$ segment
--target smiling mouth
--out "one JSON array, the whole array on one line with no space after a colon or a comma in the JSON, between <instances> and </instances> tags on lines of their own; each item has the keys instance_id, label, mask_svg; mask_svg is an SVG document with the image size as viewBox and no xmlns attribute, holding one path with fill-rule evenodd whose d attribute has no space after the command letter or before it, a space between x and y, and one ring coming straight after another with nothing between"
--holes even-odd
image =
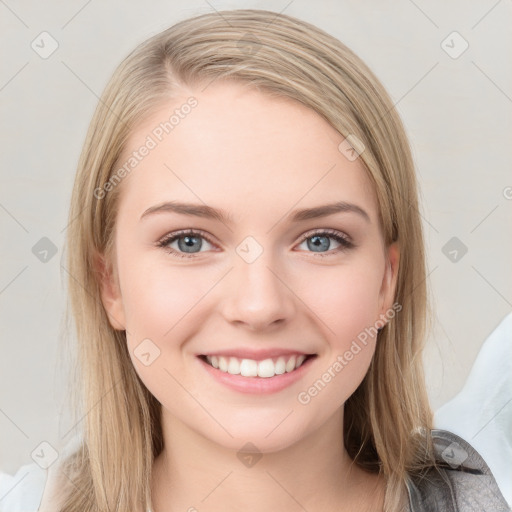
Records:
<instances>
[{"instance_id":1,"label":"smiling mouth","mask_svg":"<svg viewBox=\"0 0 512 512\"><path fill-rule=\"evenodd\" d=\"M198 357L206 363L224 373L246 377L252 377L269 378L287 373L291 373L302 366L309 359L316 357L316 354L303 354L299 355L282 356L266 359L259 361L228 356L202 355Z\"/></svg>"}]
</instances>

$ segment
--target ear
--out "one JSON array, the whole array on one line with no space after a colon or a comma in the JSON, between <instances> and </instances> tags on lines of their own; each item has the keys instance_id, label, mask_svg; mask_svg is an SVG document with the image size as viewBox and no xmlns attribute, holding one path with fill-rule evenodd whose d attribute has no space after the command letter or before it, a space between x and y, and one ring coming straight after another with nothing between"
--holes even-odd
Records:
<instances>
[{"instance_id":1,"label":"ear","mask_svg":"<svg viewBox=\"0 0 512 512\"><path fill-rule=\"evenodd\" d=\"M386 262L386 267L379 295L379 311L382 319L385 314L392 306L394 302L397 280L400 256L400 250L398 242L393 242L387 247Z\"/></svg>"},{"instance_id":2,"label":"ear","mask_svg":"<svg viewBox=\"0 0 512 512\"><path fill-rule=\"evenodd\" d=\"M120 288L117 277L115 274L112 263L108 261L104 255L96 254L94 259L97 278L100 289L102 302L112 327L117 330L126 330L126 325L124 309Z\"/></svg>"}]
</instances>

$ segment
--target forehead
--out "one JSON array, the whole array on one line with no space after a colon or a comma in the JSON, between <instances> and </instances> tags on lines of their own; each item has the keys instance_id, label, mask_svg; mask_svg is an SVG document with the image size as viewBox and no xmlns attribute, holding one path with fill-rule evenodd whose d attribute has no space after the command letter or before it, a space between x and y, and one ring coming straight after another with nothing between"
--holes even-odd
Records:
<instances>
[{"instance_id":1,"label":"forehead","mask_svg":"<svg viewBox=\"0 0 512 512\"><path fill-rule=\"evenodd\" d=\"M246 214L277 215L296 205L302 207L343 200L356 202L367 210L371 217L376 217L377 206L372 184L360 160L351 161L338 149L344 138L329 123L313 110L292 99L270 96L264 92L233 82L213 83L202 91L198 89L186 92L163 105L131 134L121 159L121 166L133 157L133 152L139 152L137 163L122 182L121 203L130 203L131 209L142 211L156 203L175 199L192 200L225 209L236 216ZM145 146L151 149L138 151Z\"/></svg>"}]
</instances>

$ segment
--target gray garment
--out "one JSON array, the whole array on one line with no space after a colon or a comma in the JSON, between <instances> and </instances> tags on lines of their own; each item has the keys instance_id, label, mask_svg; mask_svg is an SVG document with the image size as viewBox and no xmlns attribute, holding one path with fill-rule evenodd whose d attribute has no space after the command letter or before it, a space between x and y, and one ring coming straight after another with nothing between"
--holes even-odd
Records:
<instances>
[{"instance_id":1,"label":"gray garment","mask_svg":"<svg viewBox=\"0 0 512 512\"><path fill-rule=\"evenodd\" d=\"M445 430L435 429L431 431L435 449L436 459L440 466L439 470L431 469L422 477L409 477L407 483L409 498L409 512L510 512L511 510L503 496L488 466L476 450L466 441L455 434Z\"/></svg>"}]
</instances>

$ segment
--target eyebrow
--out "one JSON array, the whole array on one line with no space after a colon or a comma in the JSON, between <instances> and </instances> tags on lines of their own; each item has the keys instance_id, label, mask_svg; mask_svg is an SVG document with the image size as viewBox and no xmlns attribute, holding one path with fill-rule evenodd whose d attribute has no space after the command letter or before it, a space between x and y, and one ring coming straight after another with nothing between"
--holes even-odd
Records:
<instances>
[{"instance_id":1,"label":"eyebrow","mask_svg":"<svg viewBox=\"0 0 512 512\"><path fill-rule=\"evenodd\" d=\"M141 220L153 214L169 212L206 218L217 220L225 224L233 222L231 216L221 209L216 209L206 205L188 203L173 201L168 201L148 208L141 216ZM290 222L298 222L307 220L331 215L337 213L342 213L349 212L358 214L369 223L371 223L370 217L366 211L358 205L342 201L333 203L304 209L297 209L286 215L286 219Z\"/></svg>"}]
</instances>

